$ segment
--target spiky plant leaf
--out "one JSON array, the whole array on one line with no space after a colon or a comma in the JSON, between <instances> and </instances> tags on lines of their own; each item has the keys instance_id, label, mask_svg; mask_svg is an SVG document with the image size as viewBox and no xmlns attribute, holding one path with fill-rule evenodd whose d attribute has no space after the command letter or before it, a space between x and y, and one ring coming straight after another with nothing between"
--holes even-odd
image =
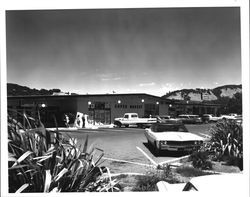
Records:
<instances>
[{"instance_id":1,"label":"spiky plant leaf","mask_svg":"<svg viewBox=\"0 0 250 197\"><path fill-rule=\"evenodd\" d=\"M24 160L29 156L34 153L30 151L25 152L22 156L21 154L21 158L20 156L15 163L14 163L12 167L16 166L17 164L22 162Z\"/></svg>"},{"instance_id":2,"label":"spiky plant leaf","mask_svg":"<svg viewBox=\"0 0 250 197\"><path fill-rule=\"evenodd\" d=\"M83 149L83 152L87 152L88 146L88 136L87 134L85 141Z\"/></svg>"},{"instance_id":3,"label":"spiky plant leaf","mask_svg":"<svg viewBox=\"0 0 250 197\"><path fill-rule=\"evenodd\" d=\"M68 170L67 168L63 168L58 175L55 176L54 181L56 182L62 178L64 174L65 174L69 171Z\"/></svg>"},{"instance_id":4,"label":"spiky plant leaf","mask_svg":"<svg viewBox=\"0 0 250 197\"><path fill-rule=\"evenodd\" d=\"M45 179L44 188L44 192L49 192L49 190L51 183L52 177L50 171L51 170L46 170L45 173Z\"/></svg>"},{"instance_id":5,"label":"spiky plant leaf","mask_svg":"<svg viewBox=\"0 0 250 197\"><path fill-rule=\"evenodd\" d=\"M15 193L20 193L24 191L29 185L30 184L25 183L27 184L22 185Z\"/></svg>"}]
</instances>

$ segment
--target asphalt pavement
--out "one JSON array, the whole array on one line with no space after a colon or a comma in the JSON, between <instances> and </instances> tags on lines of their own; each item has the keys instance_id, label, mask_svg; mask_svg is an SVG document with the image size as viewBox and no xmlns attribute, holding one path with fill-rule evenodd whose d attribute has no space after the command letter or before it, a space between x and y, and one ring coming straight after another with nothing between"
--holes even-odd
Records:
<instances>
[{"instance_id":1,"label":"asphalt pavement","mask_svg":"<svg viewBox=\"0 0 250 197\"><path fill-rule=\"evenodd\" d=\"M171 160L176 159L185 155L184 153L179 153L171 152L163 153L157 157L154 155L152 147L148 145L147 140L144 134L144 129L134 128L107 128L103 129L82 129L74 131L67 132L63 132L66 136L68 135L72 137L77 139L78 145L83 145L87 135L89 139L89 147L94 147L99 150L103 150L104 154L101 165L109 167L110 171L113 173L122 173L126 172L139 173L145 173L153 168L154 165ZM195 133L203 137L208 134L211 127L211 124L203 124L199 125L186 125L190 132Z\"/></svg>"}]
</instances>

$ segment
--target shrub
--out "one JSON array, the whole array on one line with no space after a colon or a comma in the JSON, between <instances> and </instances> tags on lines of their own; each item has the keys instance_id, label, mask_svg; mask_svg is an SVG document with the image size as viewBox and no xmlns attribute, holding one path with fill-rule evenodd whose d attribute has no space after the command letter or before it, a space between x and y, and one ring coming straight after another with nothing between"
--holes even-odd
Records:
<instances>
[{"instance_id":1,"label":"shrub","mask_svg":"<svg viewBox=\"0 0 250 197\"><path fill-rule=\"evenodd\" d=\"M57 129L53 134L44 128L40 120L38 120L40 127L32 128L30 123L25 127L12 118L8 116L8 146L9 158L8 162L9 168L9 192L66 192L89 191L120 191L116 186L117 182L116 180L112 180L108 168L104 167L99 167L100 160L104 154L102 150L94 148L88 148L88 137L87 137L83 146L77 146L77 140L69 137L69 140L65 140ZM27 122L29 122L29 118L25 117Z\"/></svg>"},{"instance_id":2,"label":"shrub","mask_svg":"<svg viewBox=\"0 0 250 197\"><path fill-rule=\"evenodd\" d=\"M209 161L209 152L207 151L198 151L194 152L191 156L190 159L192 162L193 167L204 170L211 170L212 168L212 163L213 162Z\"/></svg>"},{"instance_id":3,"label":"shrub","mask_svg":"<svg viewBox=\"0 0 250 197\"><path fill-rule=\"evenodd\" d=\"M242 125L236 123L236 122L228 120L224 120L219 122L212 128L211 133L210 146L209 151L213 152L214 155L217 160L222 160L229 161L229 164L233 164L238 166L238 167L242 168L241 163L242 160L243 162L243 151L242 130ZM230 162L232 160L237 160L237 162Z\"/></svg>"},{"instance_id":4,"label":"shrub","mask_svg":"<svg viewBox=\"0 0 250 197\"><path fill-rule=\"evenodd\" d=\"M178 183L180 182L174 175L169 165L166 165L162 166L158 166L157 170L151 171L146 175L144 176L139 176L135 187L134 186L133 191L157 191L157 185L156 187L157 182L161 181L165 181L169 183Z\"/></svg>"},{"instance_id":5,"label":"shrub","mask_svg":"<svg viewBox=\"0 0 250 197\"><path fill-rule=\"evenodd\" d=\"M206 175L212 174L211 173L204 171L200 169L195 168L190 166L181 166L183 167L178 167L176 170L176 172L185 177L194 177Z\"/></svg>"},{"instance_id":6,"label":"shrub","mask_svg":"<svg viewBox=\"0 0 250 197\"><path fill-rule=\"evenodd\" d=\"M161 181L162 179L162 177L157 174L153 173L150 173L150 174L143 176L139 176L137 177L137 181L136 186L131 190L134 191L157 191L157 185L156 187L157 182Z\"/></svg>"}]
</instances>

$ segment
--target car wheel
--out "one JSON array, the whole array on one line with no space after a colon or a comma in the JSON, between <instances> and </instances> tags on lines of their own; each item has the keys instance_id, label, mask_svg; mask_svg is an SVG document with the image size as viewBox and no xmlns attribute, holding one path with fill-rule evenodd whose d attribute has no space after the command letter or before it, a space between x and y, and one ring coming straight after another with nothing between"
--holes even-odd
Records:
<instances>
[{"instance_id":1,"label":"car wheel","mask_svg":"<svg viewBox=\"0 0 250 197\"><path fill-rule=\"evenodd\" d=\"M121 127L122 126L121 122L117 121L113 124L117 125L117 127Z\"/></svg>"},{"instance_id":2,"label":"car wheel","mask_svg":"<svg viewBox=\"0 0 250 197\"><path fill-rule=\"evenodd\" d=\"M156 143L155 141L154 146L154 152L155 156L159 156L160 154L160 150L157 148Z\"/></svg>"},{"instance_id":3,"label":"car wheel","mask_svg":"<svg viewBox=\"0 0 250 197\"><path fill-rule=\"evenodd\" d=\"M137 124L138 129L139 128L142 128L142 124Z\"/></svg>"}]
</instances>

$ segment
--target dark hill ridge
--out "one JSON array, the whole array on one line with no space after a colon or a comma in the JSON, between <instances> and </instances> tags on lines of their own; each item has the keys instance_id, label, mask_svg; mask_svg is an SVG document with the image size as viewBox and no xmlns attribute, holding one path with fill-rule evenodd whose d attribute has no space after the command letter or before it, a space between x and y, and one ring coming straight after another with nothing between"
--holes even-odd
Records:
<instances>
[{"instance_id":1,"label":"dark hill ridge","mask_svg":"<svg viewBox=\"0 0 250 197\"><path fill-rule=\"evenodd\" d=\"M167 93L166 95L162 96L163 98L181 100L188 100L201 101L205 100L208 101L212 101L217 100L223 97L227 97L232 98L237 93L241 93L242 91L242 85L223 85L225 86L220 86L213 89L202 89L198 88L194 89L184 89L171 92ZM60 89L49 89L51 90L41 89L39 90L34 88L32 89L26 86L22 86L17 84L9 83L7 83L7 95L10 96L16 96L37 95L47 95L60 94L62 93Z\"/></svg>"},{"instance_id":2,"label":"dark hill ridge","mask_svg":"<svg viewBox=\"0 0 250 197\"><path fill-rule=\"evenodd\" d=\"M21 86L17 84L9 83L7 83L7 96L18 96L35 95L53 95L53 93L58 93L62 91L59 89L49 89L51 90L41 89L39 90L34 88L32 89L26 86Z\"/></svg>"}]
</instances>

